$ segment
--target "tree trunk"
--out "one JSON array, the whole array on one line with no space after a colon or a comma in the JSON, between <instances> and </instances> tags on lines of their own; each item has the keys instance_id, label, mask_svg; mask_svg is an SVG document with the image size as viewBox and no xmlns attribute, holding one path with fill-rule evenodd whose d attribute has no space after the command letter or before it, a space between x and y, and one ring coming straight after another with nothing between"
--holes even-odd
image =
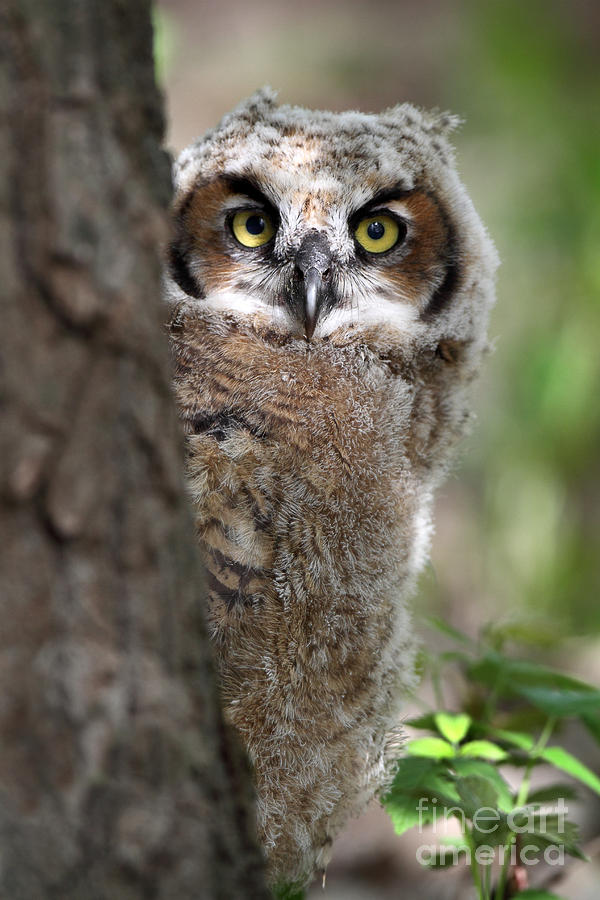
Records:
<instances>
[{"instance_id":1,"label":"tree trunk","mask_svg":"<svg viewBox=\"0 0 600 900\"><path fill-rule=\"evenodd\" d=\"M159 247L165 239L170 180L167 156L159 149L163 121L153 76L149 0L0 0L0 102L6 123L0 143L1 431L0 601L0 899L7 900L266 897L260 855L254 839L247 764L221 717L204 623L201 575L183 489L180 438L171 395L159 292Z\"/></svg>"}]
</instances>

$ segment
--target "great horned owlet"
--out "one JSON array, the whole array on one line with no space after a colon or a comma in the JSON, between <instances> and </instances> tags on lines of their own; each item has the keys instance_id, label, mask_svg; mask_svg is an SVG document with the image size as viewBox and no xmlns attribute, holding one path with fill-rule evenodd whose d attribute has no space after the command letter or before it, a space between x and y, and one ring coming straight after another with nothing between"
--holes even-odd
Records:
<instances>
[{"instance_id":1,"label":"great horned owlet","mask_svg":"<svg viewBox=\"0 0 600 900\"><path fill-rule=\"evenodd\" d=\"M176 397L187 438L187 473L208 580L208 619L218 662L225 714L242 738L254 767L259 830L272 882L304 882L327 863L333 837L388 783L401 736L399 709L402 698L414 684L415 640L405 603L429 550L432 498L468 420L468 388L480 366L493 290L496 253L457 174L447 134L457 123L453 116L424 112L404 103L378 115L316 111L277 105L269 89L253 95L180 155L175 168L174 232L166 278L167 299L171 304Z\"/></svg>"}]
</instances>

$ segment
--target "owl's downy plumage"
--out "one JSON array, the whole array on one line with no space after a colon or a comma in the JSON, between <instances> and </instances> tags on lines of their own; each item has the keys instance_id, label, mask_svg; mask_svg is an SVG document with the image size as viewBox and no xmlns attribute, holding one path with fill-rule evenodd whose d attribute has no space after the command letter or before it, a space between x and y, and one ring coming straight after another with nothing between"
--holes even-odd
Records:
<instances>
[{"instance_id":1,"label":"owl's downy plumage","mask_svg":"<svg viewBox=\"0 0 600 900\"><path fill-rule=\"evenodd\" d=\"M404 104L377 115L322 112L276 105L272 92L263 89L182 153L175 167L174 233L165 285L171 305L176 394L188 443L188 478L208 577L210 626L219 665L225 713L240 734L255 768L259 829L272 881L305 881L328 861L332 840L347 821L388 784L401 736L400 701L414 685L415 640L405 603L429 550L432 495L468 422L468 387L480 367L493 288L496 253L459 179L447 135L457 120Z\"/></svg>"}]
</instances>

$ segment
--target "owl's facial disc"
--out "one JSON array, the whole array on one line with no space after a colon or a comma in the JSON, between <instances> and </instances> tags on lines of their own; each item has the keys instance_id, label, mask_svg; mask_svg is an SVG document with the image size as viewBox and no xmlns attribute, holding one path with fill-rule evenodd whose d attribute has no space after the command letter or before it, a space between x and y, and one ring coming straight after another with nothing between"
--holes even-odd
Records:
<instances>
[{"instance_id":1,"label":"owl's facial disc","mask_svg":"<svg viewBox=\"0 0 600 900\"><path fill-rule=\"evenodd\" d=\"M248 318L257 327L268 326L313 342L324 339L337 330L384 326L404 331L443 307L456 289L460 258L455 229L442 202L429 190L373 175L359 192L351 192L341 173L334 177L328 169L318 167L327 150L321 147L312 168L302 163L307 144L304 138L296 148L283 146L281 159L257 161L253 170L235 174L210 171L182 193L175 209L174 237L169 253L173 289L209 308ZM290 186L290 157L294 149L295 175Z\"/></svg>"}]
</instances>

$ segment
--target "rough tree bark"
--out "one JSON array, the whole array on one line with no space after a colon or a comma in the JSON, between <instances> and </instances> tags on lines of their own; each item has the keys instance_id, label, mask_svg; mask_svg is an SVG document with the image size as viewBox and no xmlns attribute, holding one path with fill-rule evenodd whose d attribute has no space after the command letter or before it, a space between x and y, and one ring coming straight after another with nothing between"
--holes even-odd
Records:
<instances>
[{"instance_id":1,"label":"rough tree bark","mask_svg":"<svg viewBox=\"0 0 600 900\"><path fill-rule=\"evenodd\" d=\"M0 900L267 897L259 852L254 841L247 766L220 715L202 615L201 577L182 487L181 444L168 383L168 367L159 296L159 246L165 237L170 184L168 160L159 148L163 122L153 78L149 0L0 0L0 102L5 123L0 141L0 356L2 426L0 444Z\"/></svg>"}]
</instances>

